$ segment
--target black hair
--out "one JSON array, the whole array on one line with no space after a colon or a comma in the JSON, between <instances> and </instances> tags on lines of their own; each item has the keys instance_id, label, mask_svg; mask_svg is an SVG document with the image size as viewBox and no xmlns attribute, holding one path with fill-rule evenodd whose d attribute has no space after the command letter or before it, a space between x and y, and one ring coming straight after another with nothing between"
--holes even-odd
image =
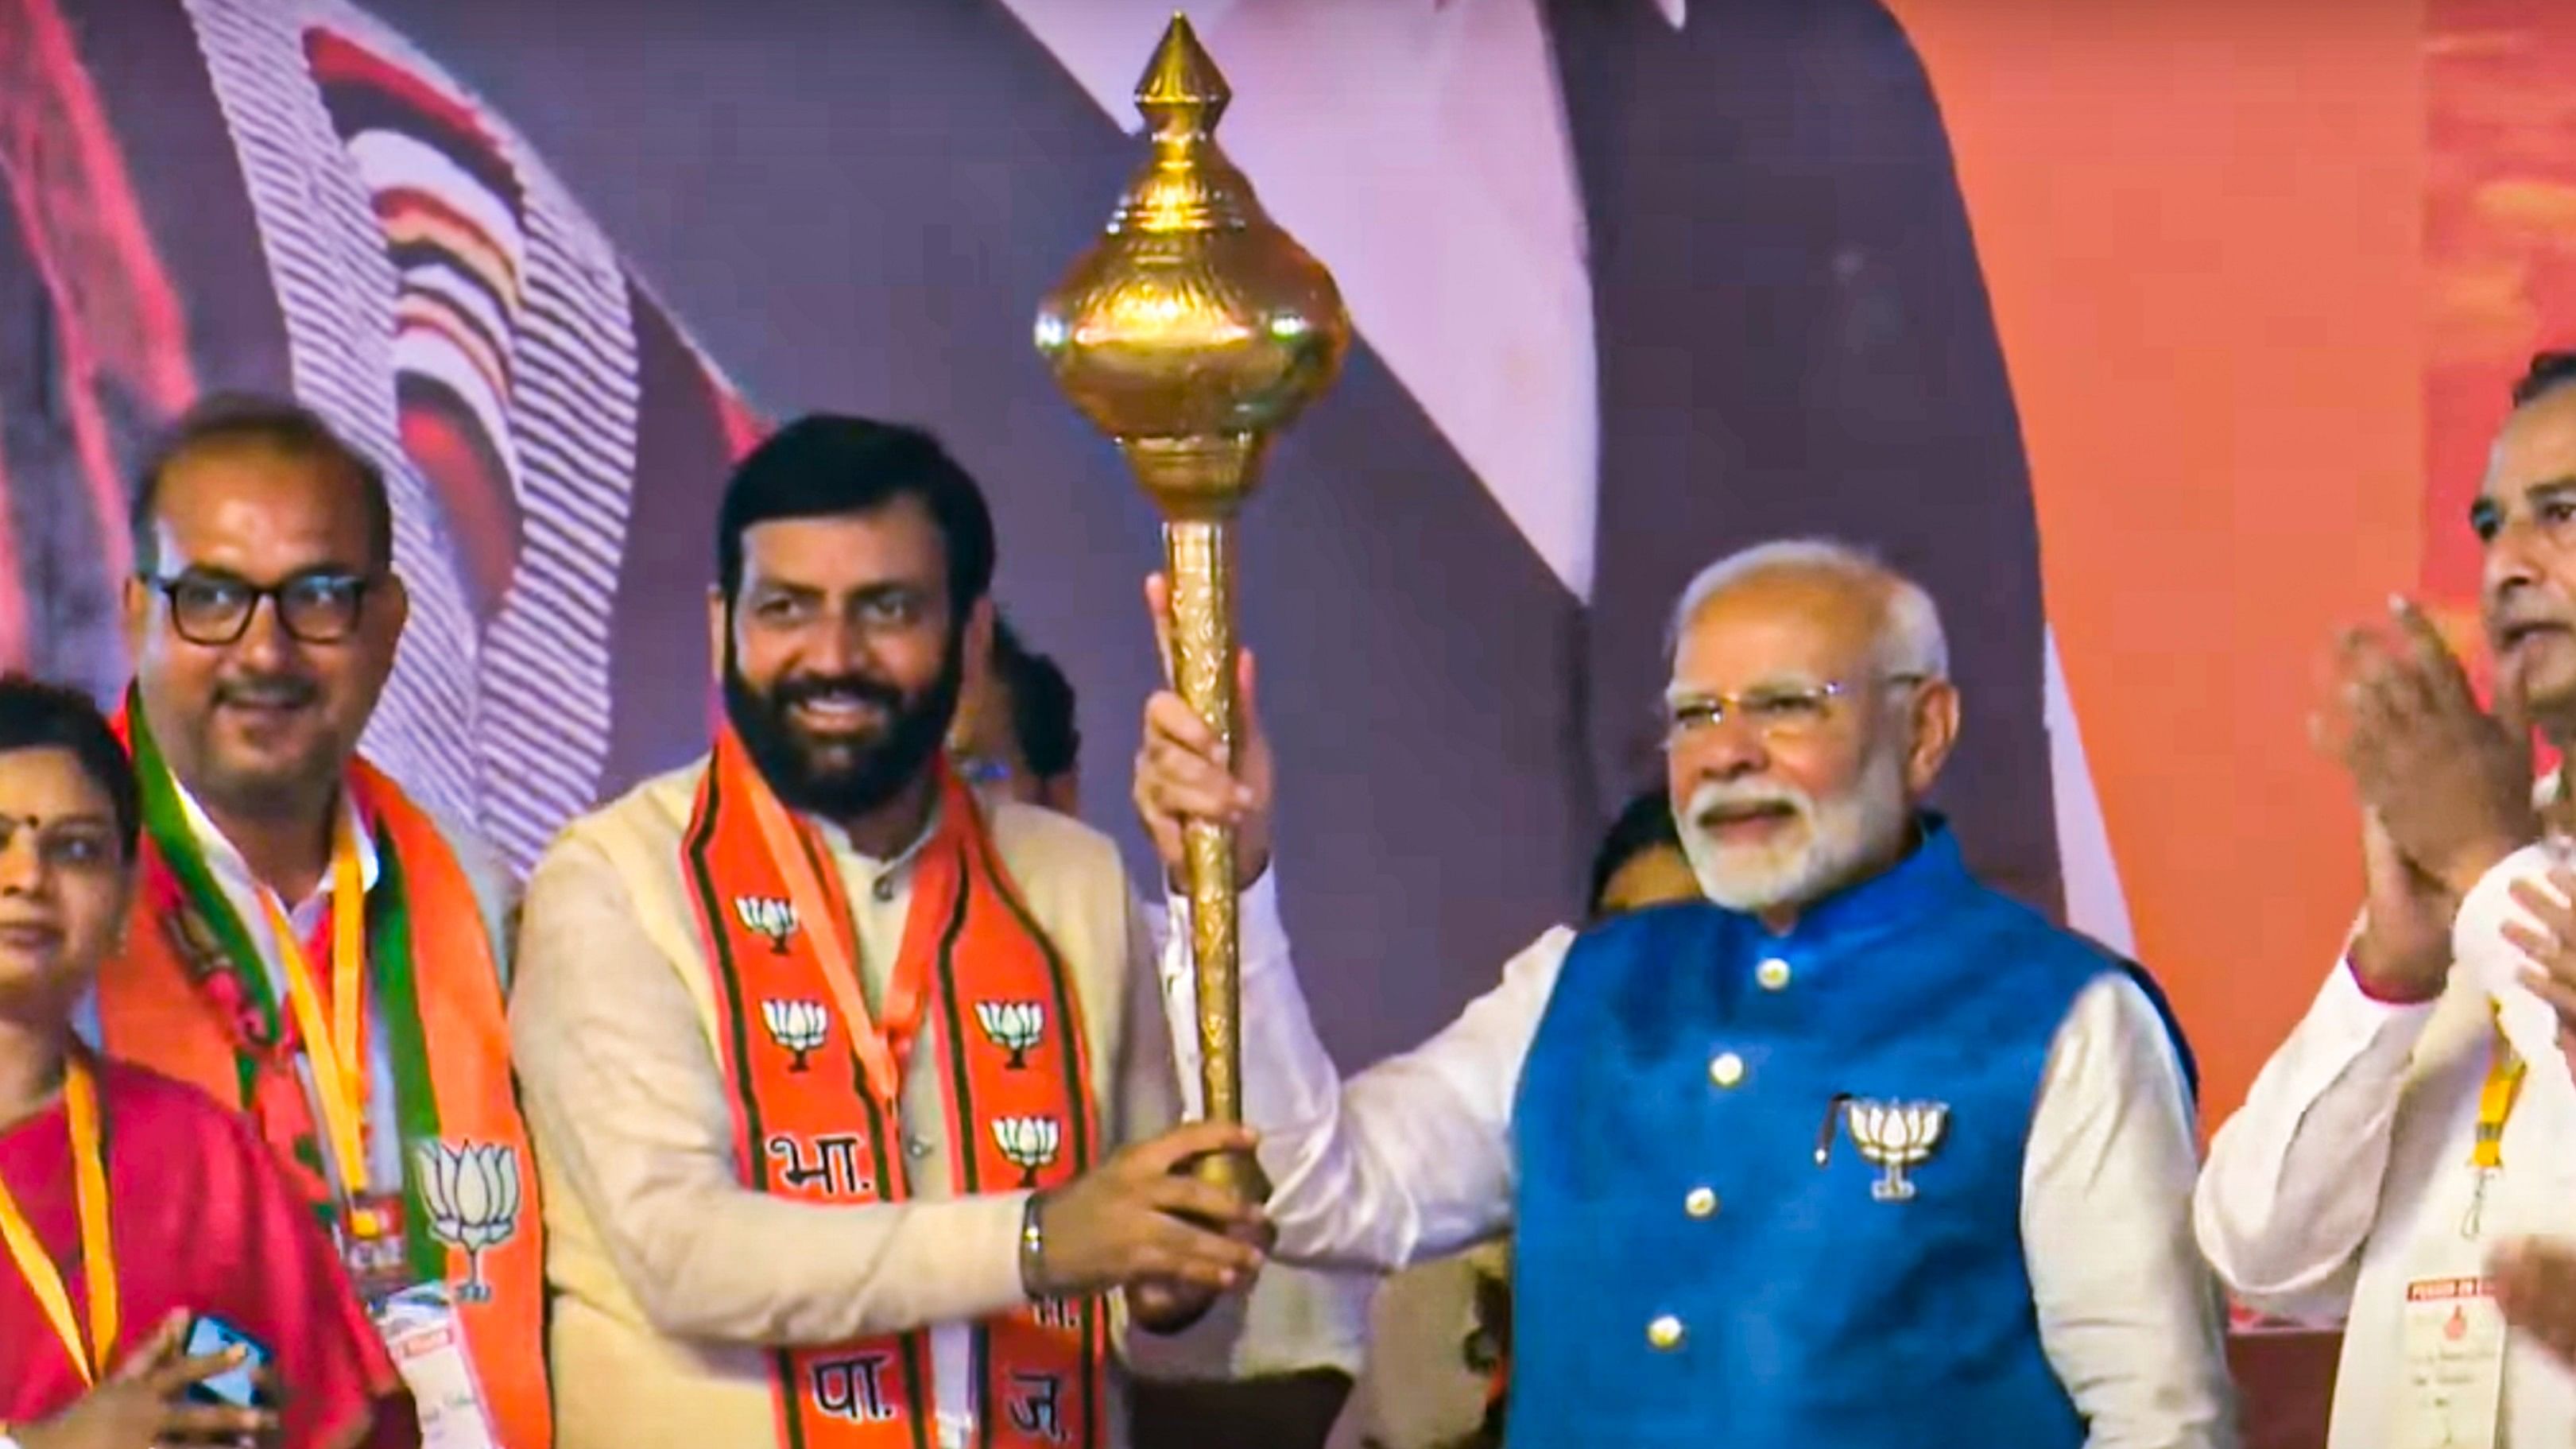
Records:
<instances>
[{"instance_id":1,"label":"black hair","mask_svg":"<svg viewBox=\"0 0 2576 1449\"><path fill-rule=\"evenodd\" d=\"M92 699L80 692L13 672L0 676L0 754L55 747L71 753L83 771L109 795L125 862L131 863L137 855L141 825L138 781L127 752Z\"/></svg>"},{"instance_id":2,"label":"black hair","mask_svg":"<svg viewBox=\"0 0 2576 1449\"><path fill-rule=\"evenodd\" d=\"M1075 694L1067 678L1052 658L1029 650L1006 620L997 620L993 656L995 671L1009 692L1014 731L1031 774L1040 779L1051 779L1074 772L1078 764L1081 736L1077 725Z\"/></svg>"},{"instance_id":3,"label":"black hair","mask_svg":"<svg viewBox=\"0 0 2576 1449\"><path fill-rule=\"evenodd\" d=\"M2576 379L2576 351L2544 351L2534 355L2525 372L2513 385L2511 395L2513 405L2518 409Z\"/></svg>"},{"instance_id":4,"label":"black hair","mask_svg":"<svg viewBox=\"0 0 2576 1449\"><path fill-rule=\"evenodd\" d=\"M1667 790L1659 786L1633 798L1614 821L1593 858L1587 902L1587 918L1598 919L1602 913L1604 896L1615 874L1630 861L1659 847L1682 849Z\"/></svg>"},{"instance_id":5,"label":"black hair","mask_svg":"<svg viewBox=\"0 0 2576 1449\"><path fill-rule=\"evenodd\" d=\"M830 414L810 414L794 420L765 440L736 466L722 498L717 533L719 582L728 600L739 591L744 563L744 535L755 525L773 520L818 518L875 512L904 495L920 498L943 536L950 601L960 628L966 611L989 591L997 550L991 518L979 486L930 433L910 426Z\"/></svg>"},{"instance_id":6,"label":"black hair","mask_svg":"<svg viewBox=\"0 0 2576 1449\"><path fill-rule=\"evenodd\" d=\"M323 462L344 471L356 485L365 515L370 566L389 570L393 557L393 513L381 468L343 439L319 414L291 400L250 393L216 393L203 398L179 418L151 447L136 475L130 499L129 522L134 568L146 576L159 568L157 525L158 496L167 470L183 457L203 449L226 446L262 447L299 460Z\"/></svg>"}]
</instances>

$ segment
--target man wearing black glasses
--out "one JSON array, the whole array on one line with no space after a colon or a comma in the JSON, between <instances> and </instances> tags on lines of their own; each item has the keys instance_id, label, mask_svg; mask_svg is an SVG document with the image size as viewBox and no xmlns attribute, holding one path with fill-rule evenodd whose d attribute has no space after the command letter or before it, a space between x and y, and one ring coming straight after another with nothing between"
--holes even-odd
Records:
<instances>
[{"instance_id":1,"label":"man wearing black glasses","mask_svg":"<svg viewBox=\"0 0 2576 1449\"><path fill-rule=\"evenodd\" d=\"M137 676L118 722L137 763L145 825L139 885L121 953L100 974L94 1035L103 1049L187 1081L252 1116L335 1235L353 1280L386 1322L464 1341L484 1424L458 1424L459 1442L542 1449L552 1437L543 1361L537 1187L512 1089L503 1003L512 880L485 845L432 817L358 755L358 743L391 670L409 605L392 557L393 518L382 474L312 413L286 402L223 397L189 413L140 469L132 509L133 572L124 589L125 626ZM452 1351L395 1355L413 1369L460 1369Z\"/></svg>"}]
</instances>

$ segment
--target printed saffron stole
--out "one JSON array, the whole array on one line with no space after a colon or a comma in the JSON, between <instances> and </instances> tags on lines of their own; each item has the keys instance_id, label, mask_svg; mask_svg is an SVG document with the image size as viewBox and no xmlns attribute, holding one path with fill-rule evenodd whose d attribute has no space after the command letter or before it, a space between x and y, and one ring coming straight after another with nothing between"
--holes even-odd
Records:
<instances>
[{"instance_id":1,"label":"printed saffron stole","mask_svg":"<svg viewBox=\"0 0 2576 1449\"><path fill-rule=\"evenodd\" d=\"M378 854L378 879L365 900L366 977L384 1033L405 1165L404 1257L417 1281L451 1283L481 1389L506 1449L549 1449L554 1434L544 1364L543 1258L537 1180L509 1069L505 1007L491 941L474 888L434 820L379 771L354 760L345 782ZM97 992L102 1050L180 1079L249 1114L327 1224L338 1216L316 1123L296 1068L302 1044L294 1016L272 991L253 936L217 882L141 711L130 698L114 723L135 759L145 819L140 885L123 955L103 968ZM327 918L315 935L331 940Z\"/></svg>"},{"instance_id":2,"label":"printed saffron stole","mask_svg":"<svg viewBox=\"0 0 2576 1449\"><path fill-rule=\"evenodd\" d=\"M1077 1177L1101 1150L1078 1005L1069 974L1002 869L975 801L942 762L936 827L918 853L902 944L877 1010L867 1008L854 973L859 945L839 872L813 826L780 805L730 729L720 735L700 786L682 851L712 975L723 1063L733 1090L739 1171L754 1190L821 1204L901 1203L912 1196L895 1094L913 1049L931 1052L945 1103L952 1183L959 1194L1048 1187ZM975 1326L977 1444L997 1449L1103 1444L1105 1324L1098 1301L1026 1306ZM926 1331L876 1340L780 1350L774 1357L781 1442L792 1449L932 1449L935 1396Z\"/></svg>"}]
</instances>

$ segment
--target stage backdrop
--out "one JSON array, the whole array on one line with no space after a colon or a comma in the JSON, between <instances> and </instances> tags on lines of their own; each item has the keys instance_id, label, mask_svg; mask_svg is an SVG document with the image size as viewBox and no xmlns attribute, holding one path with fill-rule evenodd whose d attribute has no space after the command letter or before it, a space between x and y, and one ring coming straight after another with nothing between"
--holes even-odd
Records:
<instances>
[{"instance_id":1,"label":"stage backdrop","mask_svg":"<svg viewBox=\"0 0 2576 1449\"><path fill-rule=\"evenodd\" d=\"M1222 134L1272 210L1337 271L1362 333L1344 383L1286 443L1246 524L1246 615L1286 773L1282 877L1325 1034L1352 1066L1417 1039L1493 979L1504 956L1571 909L1598 825L1658 768L1651 741L1665 607L1698 564L1767 535L1830 532L1874 547L1930 584L1948 615L1970 723L1944 797L1980 869L2154 968L2202 1049L2212 1118L2227 1109L2330 964L2356 894L2352 803L2302 729L2331 631L2411 587L2466 619L2476 574L2462 509L2523 354L2576 336L2576 104L2561 85L2576 39L2549 0L2094 6L2073 26L2050 6L1990 0L1217 0L1192 12L1240 96ZM1113 453L1057 398L1028 346L1033 304L1095 230L1138 151L1125 95L1169 10L1163 0L879 0L864 6L292 0L0 0L0 659L112 690L125 474L150 431L207 388L292 389L389 465L415 620L369 748L425 796L476 818L524 865L568 815L702 748L711 512L726 465L773 420L819 406L924 422L942 432L996 499L1005 607L1080 688L1087 796L1142 860L1117 803L1154 657L1136 599L1156 535Z\"/></svg>"}]
</instances>

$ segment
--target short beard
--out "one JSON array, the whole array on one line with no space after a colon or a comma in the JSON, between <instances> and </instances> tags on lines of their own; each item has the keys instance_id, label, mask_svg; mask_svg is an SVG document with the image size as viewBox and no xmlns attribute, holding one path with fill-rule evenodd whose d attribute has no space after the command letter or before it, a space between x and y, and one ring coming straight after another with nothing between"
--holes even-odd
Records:
<instances>
[{"instance_id":1,"label":"short beard","mask_svg":"<svg viewBox=\"0 0 2576 1449\"><path fill-rule=\"evenodd\" d=\"M1701 785L1675 820L1683 849L1706 897L1720 906L1746 914L1807 906L1853 882L1858 873L1902 836L1912 811L1905 798L1902 760L1893 749L1874 752L1849 791L1821 804L1803 791L1777 784L1734 786L1714 781ZM1731 846L1716 840L1699 822L1713 807L1726 804L1785 804L1805 827L1805 837L1791 844L1758 848Z\"/></svg>"},{"instance_id":2,"label":"short beard","mask_svg":"<svg viewBox=\"0 0 2576 1449\"><path fill-rule=\"evenodd\" d=\"M729 619L723 677L724 702L728 720L757 769L782 803L799 812L839 823L859 819L882 809L923 776L944 742L962 688L964 629L952 629L938 677L924 692L908 697L880 680L858 675L784 680L766 693L755 690L740 672ZM881 705L889 724L875 740L834 746L852 754L846 765L820 764L787 714L799 695L826 688L849 689Z\"/></svg>"},{"instance_id":3,"label":"short beard","mask_svg":"<svg viewBox=\"0 0 2576 1449\"><path fill-rule=\"evenodd\" d=\"M345 766L333 750L316 750L311 758L278 773L239 774L214 763L211 751L201 749L199 779L182 782L197 800L219 815L243 821L300 821L326 809L336 798Z\"/></svg>"},{"instance_id":4,"label":"short beard","mask_svg":"<svg viewBox=\"0 0 2576 1449\"><path fill-rule=\"evenodd\" d=\"M196 765L192 778L181 777L180 783L202 804L219 815L237 820L275 822L302 821L326 810L337 797L348 763L347 755L328 739L318 740L311 750L279 767L240 771L223 763L208 731L190 731L191 753Z\"/></svg>"}]
</instances>

